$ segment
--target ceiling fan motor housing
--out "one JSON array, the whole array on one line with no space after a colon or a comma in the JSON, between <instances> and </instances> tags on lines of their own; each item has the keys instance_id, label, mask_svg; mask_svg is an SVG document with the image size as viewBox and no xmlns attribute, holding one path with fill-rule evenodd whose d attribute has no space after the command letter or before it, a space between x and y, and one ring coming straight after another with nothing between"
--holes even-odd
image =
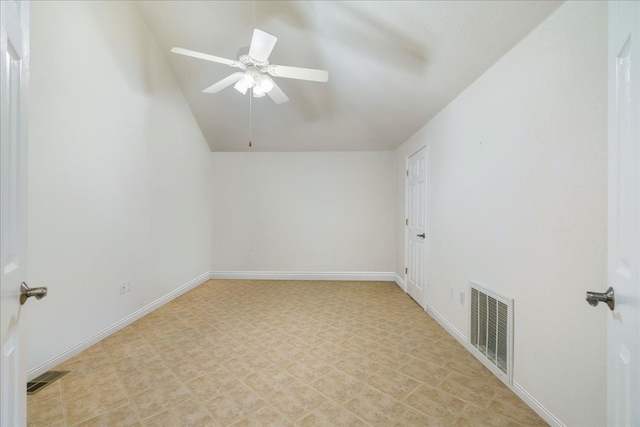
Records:
<instances>
[{"instance_id":1,"label":"ceiling fan motor housing","mask_svg":"<svg viewBox=\"0 0 640 427\"><path fill-rule=\"evenodd\" d=\"M237 58L241 65L243 66L239 67L244 70L249 70L249 68L253 67L260 73L267 73L270 65L268 61L261 62L256 60L249 56L249 46L241 47L237 52Z\"/></svg>"}]
</instances>

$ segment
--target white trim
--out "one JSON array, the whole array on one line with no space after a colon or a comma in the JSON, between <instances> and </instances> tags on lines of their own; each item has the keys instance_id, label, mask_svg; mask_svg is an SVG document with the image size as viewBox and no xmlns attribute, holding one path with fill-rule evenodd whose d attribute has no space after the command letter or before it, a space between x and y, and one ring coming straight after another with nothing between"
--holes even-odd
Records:
<instances>
[{"instance_id":1,"label":"white trim","mask_svg":"<svg viewBox=\"0 0 640 427\"><path fill-rule=\"evenodd\" d=\"M537 400L530 394L520 385L514 381L513 384L512 391L517 395L542 418L553 427L566 427L566 425L556 417Z\"/></svg>"},{"instance_id":2,"label":"white trim","mask_svg":"<svg viewBox=\"0 0 640 427\"><path fill-rule=\"evenodd\" d=\"M95 344L114 333L181 295L203 283L209 280L210 271L202 274L149 304L99 332L86 340L59 355L48 361L30 370L27 374L27 381L32 379L51 369Z\"/></svg>"},{"instance_id":3,"label":"white trim","mask_svg":"<svg viewBox=\"0 0 640 427\"><path fill-rule=\"evenodd\" d=\"M408 196L408 176L407 176L409 165L409 157L422 149L422 147L417 150L417 151L410 155L409 154L405 155L404 164L403 176L404 188L404 205L403 218L405 219L403 227L404 241L403 240L404 248L404 255L403 266L401 266L402 271L405 271L404 279L402 281L403 285L402 287L406 294L407 291L407 276L406 272L408 267L408 248L409 244L408 231L408 226L407 222L408 218Z\"/></svg>"},{"instance_id":4,"label":"white trim","mask_svg":"<svg viewBox=\"0 0 640 427\"><path fill-rule=\"evenodd\" d=\"M515 381L513 381L511 386L507 383L499 376L494 373L495 377L499 379L510 389L524 401L528 406L553 427L567 427L557 418L552 413ZM455 338L459 341L462 346L481 362L491 370L489 366L473 351L473 347L469 344L468 339L456 328L435 310L431 307L427 306L425 310L446 330Z\"/></svg>"},{"instance_id":5,"label":"white trim","mask_svg":"<svg viewBox=\"0 0 640 427\"><path fill-rule=\"evenodd\" d=\"M431 205L430 198L431 169L430 164L431 160L430 149L430 145L427 139L424 146L426 159L426 176L425 201L427 205L425 214L426 218L425 224L426 242L425 252L426 260L424 269L423 297L424 307L428 307L427 289L429 288L430 268L430 229L429 224L431 223L430 218L430 209Z\"/></svg>"},{"instance_id":6,"label":"white trim","mask_svg":"<svg viewBox=\"0 0 640 427\"><path fill-rule=\"evenodd\" d=\"M406 281L402 278L396 272L395 277L395 282L405 293L407 292Z\"/></svg>"},{"instance_id":7,"label":"white trim","mask_svg":"<svg viewBox=\"0 0 640 427\"><path fill-rule=\"evenodd\" d=\"M511 388L510 382L512 379L501 374L504 374L495 366L491 364L484 358L482 354L478 352L476 348L470 344L469 339L435 310L431 307L427 306L426 311L444 328L455 338L459 341L462 346L468 351L489 370L508 387Z\"/></svg>"},{"instance_id":8,"label":"white trim","mask_svg":"<svg viewBox=\"0 0 640 427\"><path fill-rule=\"evenodd\" d=\"M395 281L395 272L313 272L291 271L211 271L209 277L211 279L243 279L266 280L313 280L358 281Z\"/></svg>"},{"instance_id":9,"label":"white trim","mask_svg":"<svg viewBox=\"0 0 640 427\"><path fill-rule=\"evenodd\" d=\"M442 316L434 309L427 305L425 309L429 315L430 315L445 329L455 338L469 351L468 339L456 328Z\"/></svg>"}]
</instances>

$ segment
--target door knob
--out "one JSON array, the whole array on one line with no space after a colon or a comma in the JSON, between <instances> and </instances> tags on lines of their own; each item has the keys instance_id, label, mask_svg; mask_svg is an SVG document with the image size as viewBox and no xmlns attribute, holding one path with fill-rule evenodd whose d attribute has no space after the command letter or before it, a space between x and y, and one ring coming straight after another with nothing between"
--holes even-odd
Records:
<instances>
[{"instance_id":1,"label":"door knob","mask_svg":"<svg viewBox=\"0 0 640 427\"><path fill-rule=\"evenodd\" d=\"M592 306L597 306L599 302L603 302L607 304L609 308L613 311L615 306L615 294L613 288L609 287L605 293L591 292L586 292L586 299L588 303Z\"/></svg>"},{"instance_id":2,"label":"door knob","mask_svg":"<svg viewBox=\"0 0 640 427\"><path fill-rule=\"evenodd\" d=\"M418 234L417 237L420 237L424 239L426 237L425 233L421 233L423 234Z\"/></svg>"},{"instance_id":3,"label":"door knob","mask_svg":"<svg viewBox=\"0 0 640 427\"><path fill-rule=\"evenodd\" d=\"M34 297L39 300L45 297L48 291L46 287L29 288L26 283L22 282L20 290L21 290L20 297L20 305L24 305L26 301L29 297Z\"/></svg>"}]
</instances>

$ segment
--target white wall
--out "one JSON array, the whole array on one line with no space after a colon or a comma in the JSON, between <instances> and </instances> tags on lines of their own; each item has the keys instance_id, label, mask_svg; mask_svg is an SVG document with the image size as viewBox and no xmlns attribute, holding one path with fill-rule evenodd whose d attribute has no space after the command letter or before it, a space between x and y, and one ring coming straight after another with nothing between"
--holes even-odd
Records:
<instances>
[{"instance_id":1,"label":"white wall","mask_svg":"<svg viewBox=\"0 0 640 427\"><path fill-rule=\"evenodd\" d=\"M31 2L31 49L29 215L29 278L31 286L49 286L49 295L41 301L30 301L25 307L28 326L28 370L39 366L209 270L210 258L210 166L209 149L162 55L132 2ZM119 281L132 279L132 292L119 295Z\"/></svg>"},{"instance_id":2,"label":"white wall","mask_svg":"<svg viewBox=\"0 0 640 427\"><path fill-rule=\"evenodd\" d=\"M212 219L213 253L213 271L346 272L392 272L394 268L394 152L336 152L282 153L251 152L247 153L212 153L213 214ZM250 251L255 254L254 260L249 257ZM353 252L353 261L348 257Z\"/></svg>"},{"instance_id":3,"label":"white wall","mask_svg":"<svg viewBox=\"0 0 640 427\"><path fill-rule=\"evenodd\" d=\"M606 86L607 10L605 2L567 2L396 151L396 166L398 219L396 223L396 271L400 274L405 266L402 215L404 208L404 162L407 155L426 142L430 149L429 270L428 305L468 337L468 307L449 297L449 286L466 291L470 279L515 299L515 382L562 422L570 426L600 426L606 424L606 345L605 308L590 308L585 301L585 291L606 289L606 135L607 103Z\"/></svg>"}]
</instances>

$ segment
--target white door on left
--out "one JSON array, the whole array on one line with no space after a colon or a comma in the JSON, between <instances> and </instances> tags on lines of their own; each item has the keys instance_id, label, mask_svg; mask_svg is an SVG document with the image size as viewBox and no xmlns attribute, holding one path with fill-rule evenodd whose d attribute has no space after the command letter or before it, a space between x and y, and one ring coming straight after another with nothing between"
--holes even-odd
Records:
<instances>
[{"instance_id":1,"label":"white door on left","mask_svg":"<svg viewBox=\"0 0 640 427\"><path fill-rule=\"evenodd\" d=\"M24 353L24 340L21 316L20 291L21 283L26 281L27 231L26 227L27 213L27 102L29 55L29 3L24 1L4 0L0 3L0 207L0 352L0 426L6 427L26 426L26 357Z\"/></svg>"}]
</instances>

